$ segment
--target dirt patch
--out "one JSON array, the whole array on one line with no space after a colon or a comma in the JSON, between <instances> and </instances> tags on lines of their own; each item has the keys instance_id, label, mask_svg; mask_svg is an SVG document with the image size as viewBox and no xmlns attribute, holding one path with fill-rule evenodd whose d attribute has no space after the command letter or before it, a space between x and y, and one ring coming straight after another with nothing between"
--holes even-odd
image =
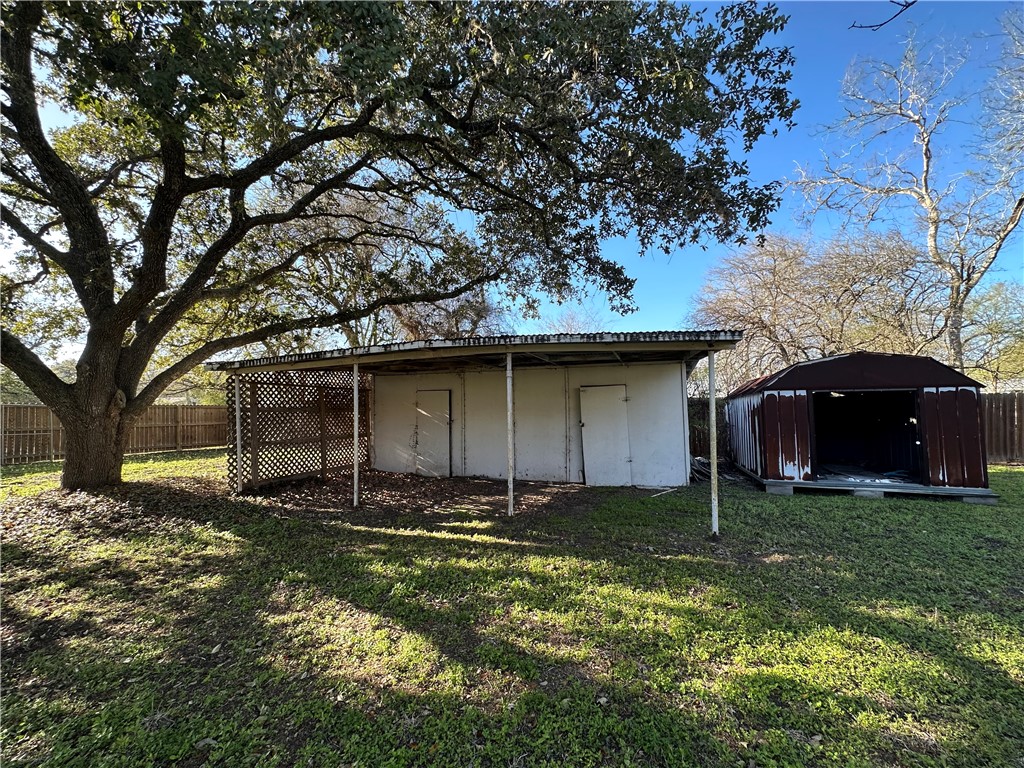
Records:
<instances>
[{"instance_id":1,"label":"dirt patch","mask_svg":"<svg viewBox=\"0 0 1024 768\"><path fill-rule=\"evenodd\" d=\"M507 483L503 480L469 477L436 478L372 470L360 472L360 507L352 508L352 475L333 476L328 482L312 481L268 489L262 497L295 513L314 515L321 518L326 515L341 514L349 521L370 524L376 521L394 523L396 515L416 516L419 521L486 518L506 517L507 511ZM587 510L606 499L609 492L581 485L515 481L514 516L518 518ZM626 495L644 495L643 491L620 489Z\"/></svg>"}]
</instances>

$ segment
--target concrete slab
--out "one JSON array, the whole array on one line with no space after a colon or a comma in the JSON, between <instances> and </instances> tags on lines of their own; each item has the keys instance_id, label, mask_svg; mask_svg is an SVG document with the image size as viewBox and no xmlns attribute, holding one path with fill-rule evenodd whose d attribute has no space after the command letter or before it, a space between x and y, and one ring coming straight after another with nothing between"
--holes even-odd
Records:
<instances>
[{"instance_id":1,"label":"concrete slab","mask_svg":"<svg viewBox=\"0 0 1024 768\"><path fill-rule=\"evenodd\" d=\"M994 495L986 496L968 495L960 497L962 502L971 504L988 505L996 505L998 501L998 497Z\"/></svg>"},{"instance_id":2,"label":"concrete slab","mask_svg":"<svg viewBox=\"0 0 1024 768\"><path fill-rule=\"evenodd\" d=\"M884 491L871 489L856 489L852 491L853 497L883 499L885 495Z\"/></svg>"}]
</instances>

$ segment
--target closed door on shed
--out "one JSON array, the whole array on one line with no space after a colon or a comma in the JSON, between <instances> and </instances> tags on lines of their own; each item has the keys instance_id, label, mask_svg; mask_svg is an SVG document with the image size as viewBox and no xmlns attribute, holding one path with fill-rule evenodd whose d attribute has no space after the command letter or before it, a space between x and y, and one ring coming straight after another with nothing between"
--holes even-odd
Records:
<instances>
[{"instance_id":1,"label":"closed door on shed","mask_svg":"<svg viewBox=\"0 0 1024 768\"><path fill-rule=\"evenodd\" d=\"M416 474L437 477L446 477L451 476L450 390L418 390L417 394L416 411Z\"/></svg>"},{"instance_id":2,"label":"closed door on shed","mask_svg":"<svg viewBox=\"0 0 1024 768\"><path fill-rule=\"evenodd\" d=\"M581 425L583 440L584 475L587 486L627 486L631 484L631 473L628 431L626 387L622 385L606 386L580 386Z\"/></svg>"}]
</instances>

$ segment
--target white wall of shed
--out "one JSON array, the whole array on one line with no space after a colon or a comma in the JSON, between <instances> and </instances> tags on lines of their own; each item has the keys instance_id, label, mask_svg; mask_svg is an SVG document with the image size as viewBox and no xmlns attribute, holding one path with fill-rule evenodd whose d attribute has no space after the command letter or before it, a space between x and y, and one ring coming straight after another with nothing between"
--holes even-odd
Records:
<instances>
[{"instance_id":1,"label":"white wall of shed","mask_svg":"<svg viewBox=\"0 0 1024 768\"><path fill-rule=\"evenodd\" d=\"M462 375L455 373L397 376L375 375L373 426L374 441L373 468L395 472L416 473L416 406L418 390L451 390L452 475L465 475L463 444L464 412Z\"/></svg>"},{"instance_id":2,"label":"white wall of shed","mask_svg":"<svg viewBox=\"0 0 1024 768\"><path fill-rule=\"evenodd\" d=\"M566 374L564 369L533 368L516 370L514 381L516 479L567 483L570 479L567 466L567 411Z\"/></svg>"},{"instance_id":3,"label":"white wall of shed","mask_svg":"<svg viewBox=\"0 0 1024 768\"><path fill-rule=\"evenodd\" d=\"M504 370L482 372L467 372L464 377L465 385L465 428L460 449L465 458L463 475L507 479L508 469L506 374Z\"/></svg>"},{"instance_id":4,"label":"white wall of shed","mask_svg":"<svg viewBox=\"0 0 1024 768\"><path fill-rule=\"evenodd\" d=\"M684 399L681 387L685 388L685 371L680 364L654 364L650 365L587 367L569 369L570 478L574 482L584 482L584 461L580 423L579 386L626 385L628 427L631 453L631 473L633 485L664 487L687 485L689 481L689 440L683 406Z\"/></svg>"},{"instance_id":5,"label":"white wall of shed","mask_svg":"<svg viewBox=\"0 0 1024 768\"><path fill-rule=\"evenodd\" d=\"M690 459L686 417L684 412L685 370L681 364L658 364L515 369L514 384L516 479L556 482L584 482L579 386L626 385L633 485L676 486L688 484ZM505 479L507 472L505 392L505 371L496 371L405 375L380 375L375 376L374 418L375 468L400 472L415 472L415 411L417 389L452 390L452 474Z\"/></svg>"}]
</instances>

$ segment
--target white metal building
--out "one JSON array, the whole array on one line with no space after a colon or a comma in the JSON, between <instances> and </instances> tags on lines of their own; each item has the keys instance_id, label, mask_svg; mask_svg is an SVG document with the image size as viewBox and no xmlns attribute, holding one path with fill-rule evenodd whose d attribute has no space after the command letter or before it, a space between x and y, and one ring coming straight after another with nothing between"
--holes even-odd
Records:
<instances>
[{"instance_id":1,"label":"white metal building","mask_svg":"<svg viewBox=\"0 0 1024 768\"><path fill-rule=\"evenodd\" d=\"M229 397L234 413L235 480L238 490L278 478L326 474L332 470L331 446L347 436L348 456L357 479L360 461L380 470L435 476L476 476L509 479L510 511L513 479L611 486L675 487L688 484L690 462L686 391L687 378L699 360L736 345L742 332L713 330L483 337L412 342L270 358L212 363L208 367L230 372ZM346 371L352 394L348 395L352 415L346 436L330 426L331 381L296 378L314 372ZM308 444L319 444L320 450L300 450L301 435L278 436L288 429L288 413L304 424ZM286 380L292 381L286 394L263 399L259 387ZM269 473L263 454L273 451L276 463ZM371 434L359 436L361 422ZM353 500L358 503L358 479ZM281 465L282 451L290 457Z\"/></svg>"},{"instance_id":2,"label":"white metal building","mask_svg":"<svg viewBox=\"0 0 1024 768\"><path fill-rule=\"evenodd\" d=\"M512 397L515 478L609 486L674 486L686 484L689 468L685 397L685 370L682 363L521 368L514 371ZM373 466L382 470L440 476L507 477L506 412L506 371L477 370L454 373L424 374L377 374L374 382Z\"/></svg>"}]
</instances>

